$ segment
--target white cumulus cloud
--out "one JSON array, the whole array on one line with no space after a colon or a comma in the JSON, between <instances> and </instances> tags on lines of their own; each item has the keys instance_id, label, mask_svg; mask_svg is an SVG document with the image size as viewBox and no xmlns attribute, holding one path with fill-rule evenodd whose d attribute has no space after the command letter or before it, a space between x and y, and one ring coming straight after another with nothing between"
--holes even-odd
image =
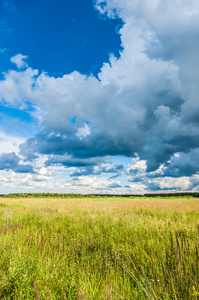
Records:
<instances>
[{"instance_id":1,"label":"white cumulus cloud","mask_svg":"<svg viewBox=\"0 0 199 300\"><path fill-rule=\"evenodd\" d=\"M20 69L27 68L28 66L27 62L26 64L26 58L27 60L28 56L25 56L21 54L18 54L16 55L12 57L11 57L10 61L15 64L16 64L17 68Z\"/></svg>"}]
</instances>

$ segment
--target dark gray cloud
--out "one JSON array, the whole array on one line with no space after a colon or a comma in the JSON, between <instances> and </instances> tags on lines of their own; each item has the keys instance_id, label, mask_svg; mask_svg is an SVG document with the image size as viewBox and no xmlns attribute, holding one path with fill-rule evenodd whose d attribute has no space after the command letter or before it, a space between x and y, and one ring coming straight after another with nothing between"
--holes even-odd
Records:
<instances>
[{"instance_id":1,"label":"dark gray cloud","mask_svg":"<svg viewBox=\"0 0 199 300\"><path fill-rule=\"evenodd\" d=\"M160 178L165 177L184 177L182 176L188 177L197 174L199 174L199 150L198 148L196 149L192 149L190 152L186 153L175 153L170 159L170 160L165 163L161 165L159 169L154 171L155 170L149 171L147 164L147 160L146 163L145 168L142 167L138 164L136 167L136 163L131 165L127 172L127 175L129 175L128 181L131 182L145 182L145 183L150 179Z\"/></svg>"},{"instance_id":2,"label":"dark gray cloud","mask_svg":"<svg viewBox=\"0 0 199 300\"><path fill-rule=\"evenodd\" d=\"M20 158L13 152L11 153L4 153L0 155L0 170L11 170L18 173L34 173L33 169L31 165L24 164L20 164Z\"/></svg>"},{"instance_id":3,"label":"dark gray cloud","mask_svg":"<svg viewBox=\"0 0 199 300\"><path fill-rule=\"evenodd\" d=\"M138 150L141 142L137 141L137 143L134 139L128 141L127 137L119 136L117 139L113 137L106 136L106 132L104 135L93 135L81 140L74 136L67 136L50 132L41 132L34 138L28 139L26 143L20 145L21 154L28 159L35 158L35 153L50 155L63 155L67 154L71 155L76 158L83 159L91 157L103 157L108 155L112 156L121 154L129 157L133 155L134 151Z\"/></svg>"},{"instance_id":4,"label":"dark gray cloud","mask_svg":"<svg viewBox=\"0 0 199 300\"><path fill-rule=\"evenodd\" d=\"M163 172L163 176L179 177L184 176L191 176L194 174L195 174L199 173L199 149L194 149L187 153L179 153L173 156L172 157L168 165Z\"/></svg>"},{"instance_id":5,"label":"dark gray cloud","mask_svg":"<svg viewBox=\"0 0 199 300\"><path fill-rule=\"evenodd\" d=\"M124 167L122 164L116 165L114 165L109 161L104 158L100 157L82 158L77 158L66 156L60 156L56 155L48 158L48 159L45 163L46 166L57 165L61 165L68 168L73 167L75 168L75 171L71 173L71 177L84 175L85 176L90 175L111 174L115 174L109 179L118 177L124 169Z\"/></svg>"},{"instance_id":6,"label":"dark gray cloud","mask_svg":"<svg viewBox=\"0 0 199 300\"><path fill-rule=\"evenodd\" d=\"M67 167L92 167L98 164L102 161L102 158L83 158L85 159L79 158L74 158L67 156L60 156L56 155L58 156L50 156L45 163L46 166L57 165L61 165Z\"/></svg>"}]
</instances>

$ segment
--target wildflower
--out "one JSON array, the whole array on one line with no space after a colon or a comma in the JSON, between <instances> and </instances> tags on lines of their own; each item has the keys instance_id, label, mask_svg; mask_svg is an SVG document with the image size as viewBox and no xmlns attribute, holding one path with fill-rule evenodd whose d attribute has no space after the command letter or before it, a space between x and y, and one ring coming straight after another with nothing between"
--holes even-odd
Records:
<instances>
[{"instance_id":1,"label":"wildflower","mask_svg":"<svg viewBox=\"0 0 199 300\"><path fill-rule=\"evenodd\" d=\"M199 292L197 292L195 286L193 286L192 289L193 291L192 296L197 299L198 295L199 297Z\"/></svg>"}]
</instances>

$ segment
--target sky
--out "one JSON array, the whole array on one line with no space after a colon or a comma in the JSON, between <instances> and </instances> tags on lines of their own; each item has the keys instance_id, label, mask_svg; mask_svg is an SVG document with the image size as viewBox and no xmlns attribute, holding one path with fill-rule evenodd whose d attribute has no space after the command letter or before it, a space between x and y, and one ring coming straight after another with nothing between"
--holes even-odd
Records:
<instances>
[{"instance_id":1,"label":"sky","mask_svg":"<svg viewBox=\"0 0 199 300\"><path fill-rule=\"evenodd\" d=\"M142 194L148 192L199 191L199 0L70 0L28 0L0 0L0 193L29 192L89 193L122 194Z\"/></svg>"}]
</instances>

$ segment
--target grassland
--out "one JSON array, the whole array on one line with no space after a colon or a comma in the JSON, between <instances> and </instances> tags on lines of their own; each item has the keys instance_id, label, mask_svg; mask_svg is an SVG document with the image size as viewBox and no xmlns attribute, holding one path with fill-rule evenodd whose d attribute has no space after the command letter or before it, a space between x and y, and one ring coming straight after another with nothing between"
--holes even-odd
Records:
<instances>
[{"instance_id":1,"label":"grassland","mask_svg":"<svg viewBox=\"0 0 199 300\"><path fill-rule=\"evenodd\" d=\"M0 198L0 299L126 299L199 299L199 198L170 198L166 199L144 198L133 199L121 198L44 199L24 198L18 199Z\"/></svg>"}]
</instances>

